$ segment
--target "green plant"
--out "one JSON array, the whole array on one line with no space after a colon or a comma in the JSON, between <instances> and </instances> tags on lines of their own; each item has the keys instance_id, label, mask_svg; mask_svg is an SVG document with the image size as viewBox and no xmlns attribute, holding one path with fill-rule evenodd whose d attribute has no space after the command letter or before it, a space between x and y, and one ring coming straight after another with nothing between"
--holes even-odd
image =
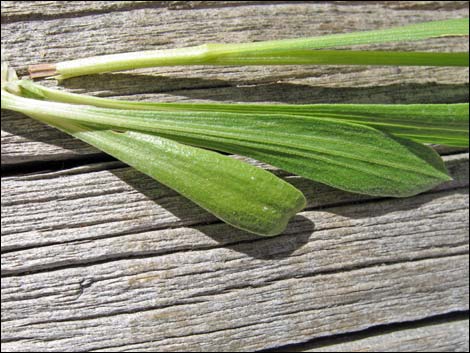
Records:
<instances>
[{"instance_id":1,"label":"green plant","mask_svg":"<svg viewBox=\"0 0 470 353\"><path fill-rule=\"evenodd\" d=\"M44 87L29 80L22 80L17 83L24 95L52 101L93 106L106 108L132 110L143 110L159 112L193 112L198 114L202 112L215 113L221 118L225 113L235 113L247 116L251 115L253 120L258 116L273 115L273 114L286 116L290 119L297 117L308 124L309 119L313 123L316 117L364 125L401 137L410 139L416 142L438 144L459 147L468 147L469 136L468 132L469 110L469 103L455 104L316 104L297 105L293 104L246 104L162 103L140 102L102 98L70 93Z\"/></svg>"},{"instance_id":2,"label":"green plant","mask_svg":"<svg viewBox=\"0 0 470 353\"><path fill-rule=\"evenodd\" d=\"M1 108L18 111L61 130L115 157L175 190L196 203L227 223L250 232L266 236L276 235L283 231L289 219L306 206L306 201L302 193L290 184L264 170L218 153L189 146L155 135L130 131L118 131L111 127L96 128L84 124L79 120L72 120L67 118L73 116L78 118L87 114L87 107L83 107L47 102L17 96L18 91L16 74L2 63L2 87ZM75 113L66 112L69 108L78 109ZM58 115L54 113L58 108L64 110ZM251 197L244 197L247 192Z\"/></svg>"},{"instance_id":3,"label":"green plant","mask_svg":"<svg viewBox=\"0 0 470 353\"><path fill-rule=\"evenodd\" d=\"M96 127L138 131L153 134L195 146L248 156L297 174L347 191L372 195L401 197L413 195L433 187L448 178L439 156L430 148L380 131L370 127L337 119L309 116L293 116L272 111L268 114L212 111L173 111L113 109L85 105L74 95L76 105L67 103L46 102L18 97L11 95L4 99L7 108L29 114L40 114L59 121L68 121L92 125ZM35 90L24 89L33 86L19 82L18 87L26 94L40 98L41 91L36 84Z\"/></svg>"},{"instance_id":4,"label":"green plant","mask_svg":"<svg viewBox=\"0 0 470 353\"><path fill-rule=\"evenodd\" d=\"M391 42L414 41L435 37L469 35L469 19L455 19L451 20L429 22L382 30L337 34L315 37L247 43L225 44L209 44L193 47L165 50L156 50L116 54L79 59L50 64L32 65L30 69L32 77L55 76L60 80L76 76L156 66L197 65L280 65L303 64L386 65L453 66L468 66L468 53L399 52L395 51L385 51L323 50L327 48L336 48L348 46Z\"/></svg>"},{"instance_id":5,"label":"green plant","mask_svg":"<svg viewBox=\"0 0 470 353\"><path fill-rule=\"evenodd\" d=\"M301 192L288 183L263 170L207 149L248 156L310 179L347 191L372 195L400 197L415 195L450 179L442 160L435 151L421 143L433 143L468 147L468 104L419 104L407 105L327 104L303 105L141 103L92 97L55 90L16 77L15 72L2 63L2 108L21 112L61 130L90 144L140 170L179 192L229 224L256 234L270 236L281 233L291 217L305 206L306 201ZM386 52L322 51L316 49L349 45L420 39L440 36L468 34L468 19L421 24L387 30L335 35L316 38L241 44L213 45L164 51L120 54L71 61L54 65L38 65L31 68L32 76L58 75L63 78L86 74L158 65L201 64L259 64L330 63L366 64L443 65L468 66L468 53L408 53Z\"/></svg>"}]
</instances>

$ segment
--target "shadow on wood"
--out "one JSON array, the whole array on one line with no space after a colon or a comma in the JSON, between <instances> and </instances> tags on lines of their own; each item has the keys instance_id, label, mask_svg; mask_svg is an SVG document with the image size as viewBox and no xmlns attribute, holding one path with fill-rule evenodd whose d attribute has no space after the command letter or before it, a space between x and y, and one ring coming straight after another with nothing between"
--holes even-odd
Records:
<instances>
[{"instance_id":1,"label":"shadow on wood","mask_svg":"<svg viewBox=\"0 0 470 353\"><path fill-rule=\"evenodd\" d=\"M225 102L270 102L300 104L327 103L373 103L378 104L399 103L403 104L412 103L453 103L466 102L469 94L469 84L408 83L384 85L372 87L329 87L281 82L252 82L234 79L226 80L210 78L194 77L187 78L179 77L173 77L163 74L104 73L99 75L94 75L72 78L61 82L64 88L84 92L99 92L99 96L115 96L124 95L155 94L163 93L178 96L180 102L182 97L192 100L209 100Z\"/></svg>"},{"instance_id":2,"label":"shadow on wood","mask_svg":"<svg viewBox=\"0 0 470 353\"><path fill-rule=\"evenodd\" d=\"M233 227L218 220L214 217L203 217L214 221L208 221L207 225L199 225L193 226L197 231L213 239L226 247L245 254L251 257L261 259L278 259L287 257L293 252L308 242L309 238L313 234L315 227L314 223L310 220L300 215L296 215L289 223L286 229L282 235L275 237L261 237ZM111 170L112 173L136 190L151 200L159 199L159 205L177 217L185 224L190 224L194 214L209 213L188 199L175 203L162 201L161 194L170 194L174 193L170 189L147 176L139 173L139 178L134 178L126 174ZM252 241L256 241L256 246L252 246ZM162 189L167 189L167 191L162 192Z\"/></svg>"}]
</instances>

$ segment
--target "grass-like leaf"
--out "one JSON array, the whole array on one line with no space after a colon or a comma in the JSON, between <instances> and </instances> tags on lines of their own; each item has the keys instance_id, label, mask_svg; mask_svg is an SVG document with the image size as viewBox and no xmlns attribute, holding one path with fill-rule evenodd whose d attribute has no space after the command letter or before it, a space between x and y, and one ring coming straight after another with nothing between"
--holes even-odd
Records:
<instances>
[{"instance_id":1,"label":"grass-like leaf","mask_svg":"<svg viewBox=\"0 0 470 353\"><path fill-rule=\"evenodd\" d=\"M248 114L225 112L197 112L120 110L42 101L17 97L15 102L8 108L26 113L47 115L54 119L69 120L104 127L152 133L184 143L211 149L248 156L271 164L296 174L348 191L373 195L402 197L416 194L429 189L450 178L445 171L440 158L432 149L411 142L403 143L384 133L370 127L326 118L302 117L279 114Z\"/></svg>"},{"instance_id":2,"label":"grass-like leaf","mask_svg":"<svg viewBox=\"0 0 470 353\"><path fill-rule=\"evenodd\" d=\"M264 65L309 64L384 65L462 66L468 66L468 53L449 53L365 51L325 50L323 49L358 45L405 41L416 41L434 37L453 36L464 36L469 34L469 19L455 19L451 20L430 22L380 30L328 35L317 37L280 40L249 43L219 44L207 44L194 47L164 50L156 50L108 55L65 61L52 65L48 64L34 65L30 67L31 77L56 76L60 79L83 75L156 66L195 65Z\"/></svg>"},{"instance_id":3,"label":"grass-like leaf","mask_svg":"<svg viewBox=\"0 0 470 353\"><path fill-rule=\"evenodd\" d=\"M469 104L409 104L405 105L393 104L318 104L304 105L282 104L237 104L161 103L137 102L102 98L76 94L43 87L28 80L24 80L17 83L25 95L59 102L92 105L99 107L134 110L203 112L207 112L255 114L279 114L302 117L327 118L370 126L389 133L423 143L439 144L458 147L469 147Z\"/></svg>"}]
</instances>

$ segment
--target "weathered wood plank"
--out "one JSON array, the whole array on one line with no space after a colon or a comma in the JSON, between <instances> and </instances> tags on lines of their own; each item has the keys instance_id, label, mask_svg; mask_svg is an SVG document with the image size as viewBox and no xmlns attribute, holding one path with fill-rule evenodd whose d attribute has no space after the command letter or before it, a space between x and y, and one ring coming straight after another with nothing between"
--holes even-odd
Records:
<instances>
[{"instance_id":1,"label":"weathered wood plank","mask_svg":"<svg viewBox=\"0 0 470 353\"><path fill-rule=\"evenodd\" d=\"M354 248L354 254L349 256L356 257L365 241L374 239L378 242L366 245L371 257L349 261L358 263L374 261L390 262L401 259L459 253L468 250L468 190L461 190L420 196L408 202L386 201L356 205L353 210L348 206L329 208L323 211L304 211L296 217L282 237L273 239L258 238L219 223L208 225L149 231L145 231L105 238L77 240L35 248L9 252L2 254L2 275L8 275L118 259L192 250L199 250L247 242L255 248L269 246L273 251L281 253L294 251L298 247L302 247L301 253L318 250L327 245L337 251L326 259L328 264L341 258L344 265L348 253ZM403 241L408 249L396 249L392 254L382 253L381 249L397 241ZM377 235L370 235L380 231L384 233L385 240ZM270 256L274 254L257 254L253 249L253 255ZM322 236L329 236L324 244Z\"/></svg>"},{"instance_id":2,"label":"weathered wood plank","mask_svg":"<svg viewBox=\"0 0 470 353\"><path fill-rule=\"evenodd\" d=\"M444 11L424 11L417 3L406 6L389 3L359 4L353 6L345 2L335 3L280 4L261 6L245 5L234 8L214 8L199 4L206 9L191 11L160 8L138 9L123 12L103 13L91 13L86 16L30 22L15 22L2 24L2 47L5 58L24 73L27 64L115 52L131 51L158 47L165 48L199 44L207 42L247 41L315 35L387 27L430 20L468 16L468 8L458 3L446 5L431 1L425 7L441 6ZM158 101L186 101L190 100L280 102L303 103L332 102L380 102L384 103L439 102L460 102L468 100L468 68L410 68L289 66L285 67L232 67L214 68L208 67L164 68L141 70L139 74L108 74L65 81L64 86L72 91L107 96L121 96L132 95L131 99L144 99ZM2 112L2 165L34 161L65 159L98 152L86 145L22 116ZM443 38L410 44L404 43L386 46L392 48L422 50L468 50L468 42L459 38ZM132 32L121 30L127 24L131 24ZM26 9L36 5L25 4ZM75 6L101 6L97 4Z\"/></svg>"},{"instance_id":3,"label":"weathered wood plank","mask_svg":"<svg viewBox=\"0 0 470 353\"><path fill-rule=\"evenodd\" d=\"M153 2L156 5L165 6L165 2L159 1L151 2L153 1L75 1L67 3L60 1L1 1L2 23L21 21L33 21L44 20L58 17L63 18L73 16L84 16L88 14L92 14L117 11L122 11L145 7L151 7Z\"/></svg>"},{"instance_id":4,"label":"weathered wood plank","mask_svg":"<svg viewBox=\"0 0 470 353\"><path fill-rule=\"evenodd\" d=\"M222 224L144 232L102 239L93 239L2 253L2 266L6 273L23 275L3 278L2 306L5 323L2 328L6 346L11 348L56 350L76 346L82 349L105 349L110 346L117 350L177 350L194 346L204 350L258 349L300 341L309 338L354 330L378 324L430 316L454 310L466 310L466 299L466 274L452 269L453 279L440 269L436 275L427 265L416 270L416 275L422 282L408 273L401 274L410 281L404 288L391 283L389 289L407 294L418 291L422 296L414 302L413 311L403 305L414 301L411 297L384 306L400 311L391 319L368 300L365 308L358 308L351 304L349 295L337 288L324 296L324 288L318 290L318 296L345 299L347 304L327 303L310 315L311 326L323 329L304 328L300 306L318 302L318 298L303 298L299 291L310 291L317 286L304 281L305 289L286 284L279 295L279 289L238 294L249 301L263 293L266 309L259 308L262 318L242 324L245 315L237 305L248 308L248 304L233 304L234 297L222 298L217 295L255 289L279 281L298 281L294 277L309 278L333 273L338 276L360 267L372 267L386 276L370 287L383 287L383 282L391 276L385 269L395 263L444 256L445 264L455 264L454 257L468 251L468 191L458 189L404 199L302 212L283 237L260 239L242 233ZM70 174L80 175L90 167L82 167L80 171L66 171L12 178L32 181L39 180L53 184L62 177L66 183ZM447 291L452 289L453 297L434 288L422 291L423 274L438 281ZM450 169L462 173L454 187L467 183L464 171L469 169L457 162L458 156L449 156ZM220 324L224 312L210 312L214 302L220 307L230 306L234 323ZM134 321L147 321L149 317L156 317L162 332L139 326ZM118 340L85 328L90 326L104 328L111 324ZM331 313L331 306L339 310L342 305L355 312L365 310L358 321L350 321L352 314L346 311ZM185 315L198 305L203 305L204 309L178 323L175 312ZM294 312L294 316L277 314L277 303L282 303L283 310ZM265 293L275 293L287 300L286 293L297 299L287 302ZM197 319L205 316L207 325L199 332ZM77 345L69 336L79 337L84 334L88 336ZM348 277L337 281L358 288ZM439 304L429 295L440 291ZM283 322L281 326L272 320L271 313ZM390 298L381 294L378 300L384 303ZM365 299L375 295L367 287ZM59 335L42 340L47 332ZM90 179L96 181L93 170L88 170ZM287 331L291 334L278 337L278 331ZM451 282L442 284L440 274ZM42 271L28 276L24 271ZM20 192L11 201L20 201ZM376 310L382 315L371 315L371 310ZM276 334L266 339L270 330ZM321 282L331 283L329 276ZM190 337L178 337L182 332ZM286 321L293 330L286 329ZM250 333L254 325L254 338ZM363 278L356 273L353 278Z\"/></svg>"},{"instance_id":5,"label":"weathered wood plank","mask_svg":"<svg viewBox=\"0 0 470 353\"><path fill-rule=\"evenodd\" d=\"M210 8L194 11L168 11L164 9L139 9L131 11L99 14L72 18L33 22L26 25L22 22L3 24L4 34L2 41L5 58L19 67L23 67L34 62L63 60L98 54L148 49L158 47L170 47L200 44L208 42L235 42L318 35L335 32L346 32L381 28L440 19L467 17L469 9L465 6L444 11L423 11L419 9L394 9L382 3L352 5L347 2L324 2L320 3L288 4L268 4L264 6L242 6L235 8ZM419 50L420 48L435 49L459 50L469 46L460 38L447 38L428 41L424 47L422 42L397 44L401 47ZM19 51L26 47L30 50ZM125 28L133 28L127 32Z\"/></svg>"},{"instance_id":6,"label":"weathered wood plank","mask_svg":"<svg viewBox=\"0 0 470 353\"><path fill-rule=\"evenodd\" d=\"M300 352L398 352L468 352L469 348L469 321L466 319L454 321L427 325L418 327L395 331L388 330L382 334L376 334L370 337L353 340L342 343L335 343L325 344L307 349L297 350Z\"/></svg>"},{"instance_id":7,"label":"weathered wood plank","mask_svg":"<svg viewBox=\"0 0 470 353\"><path fill-rule=\"evenodd\" d=\"M80 169L66 171L2 178L1 203L2 251L80 241L88 241L168 227L187 226L215 222L216 218L193 203L153 180L130 168L123 168L108 170L84 170ZM342 192L299 177L289 175L281 171L272 169L276 173L295 185L306 195L310 209L373 199L367 196ZM468 186L468 154L445 156L450 173L455 180L442 185L438 190L447 190ZM410 208L420 204L419 199L410 198L391 202L398 207ZM60 247L54 253L54 258L61 258L60 253L65 250ZM377 205L373 204L363 212L372 212ZM177 243L170 243L165 249L181 246Z\"/></svg>"},{"instance_id":8,"label":"weathered wood plank","mask_svg":"<svg viewBox=\"0 0 470 353\"><path fill-rule=\"evenodd\" d=\"M268 348L318 337L361 329L375 325L407 320L413 320L436 314L468 309L468 255L462 255L370 267L314 275L318 261L329 256L326 249L301 256L292 255L284 259L277 257L259 260L260 265L254 266L252 258L235 249L222 248L210 250L180 253L94 265L17 277L7 277L2 282L2 312L6 314L2 327L3 349L8 351L61 350L206 351L248 351ZM285 261L291 262L292 266L279 271ZM362 246L366 253L368 241Z\"/></svg>"},{"instance_id":9,"label":"weathered wood plank","mask_svg":"<svg viewBox=\"0 0 470 353\"><path fill-rule=\"evenodd\" d=\"M302 1L193 1L114 1L110 3L109 1L74 1L66 6L60 1L2 1L1 5L2 13L2 17L7 19L13 17L15 21L17 16L38 15L62 15L94 12L101 11L111 12L114 10L148 7L165 7L170 10L180 9L191 10L205 8L261 5L269 5L287 3L302 3ZM378 3L383 6L393 9L432 11L434 10L447 11L451 11L457 9L464 9L468 7L468 1L413 1L398 3L394 1L369 1L368 5L374 5ZM353 6L357 5L361 6L361 3L351 3L347 5Z\"/></svg>"},{"instance_id":10,"label":"weathered wood plank","mask_svg":"<svg viewBox=\"0 0 470 353\"><path fill-rule=\"evenodd\" d=\"M193 10L207 8L232 7L242 6L267 5L266 1L75 1L65 4L61 1L2 1L1 5L2 15L2 22L7 22L40 20L44 20L58 17L63 18L69 16L82 16L99 13L110 13L116 11L127 11L135 9L150 8L164 8L168 10ZM444 11L465 8L466 1L446 2L428 1L426 5L420 8L424 10L429 10L433 7L437 7ZM413 7L402 6L394 6L392 2L387 5L393 8L400 8L404 9L409 8L418 9L416 3ZM292 1L270 1L269 4L273 4L292 3Z\"/></svg>"},{"instance_id":11,"label":"weathered wood plank","mask_svg":"<svg viewBox=\"0 0 470 353\"><path fill-rule=\"evenodd\" d=\"M195 350L216 351L267 349L386 324L415 320L456 311L468 310L468 153L444 157L454 179L431 192L406 199L377 199L345 193L264 166L299 187L308 197L309 208L297 216L282 236L273 239L259 238L229 227L167 188L117 162L90 165L58 171L2 178L2 349L8 351L110 350L169 351ZM2 52L23 74L27 64L114 52L193 45L209 42L250 41L379 28L436 19L468 17L468 2L309 2L304 4L252 2L72 2L42 2L2 2ZM160 68L74 79L63 83L67 90L95 95L159 101L253 101L303 103L328 102L370 102L395 103L468 101L468 69L445 68L293 67ZM2 164L14 167L17 163L85 158L98 151L25 117L2 111ZM417 43L382 46L407 50L468 50L468 42L459 38L446 38ZM403 350L428 336L422 331L406 335L396 333L389 339L404 342L395 350ZM446 347L468 343L468 324L465 339L455 340L451 334L440 332ZM372 338L363 344L384 349ZM443 149L443 154L459 152Z\"/></svg>"}]
</instances>

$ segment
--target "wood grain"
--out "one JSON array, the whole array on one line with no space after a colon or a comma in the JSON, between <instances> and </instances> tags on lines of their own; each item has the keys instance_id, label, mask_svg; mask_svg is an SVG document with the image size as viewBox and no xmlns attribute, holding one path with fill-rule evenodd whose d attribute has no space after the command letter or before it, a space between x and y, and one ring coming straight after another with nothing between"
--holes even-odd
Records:
<instances>
[{"instance_id":1,"label":"wood grain","mask_svg":"<svg viewBox=\"0 0 470 353\"><path fill-rule=\"evenodd\" d=\"M99 239L169 227L187 226L215 222L216 218L198 206L148 177L130 168L103 170L73 170L23 176L2 178L2 215L1 219L2 231L2 251L65 243L82 240L92 242L89 246L94 246ZM309 209L345 204L374 199L373 197L342 192L296 176L291 176L281 171L275 171L279 176L283 176L306 195ZM449 169L455 181L444 184L436 190L449 190L468 186L468 153L445 157ZM411 208L419 203L419 197L395 200L391 203ZM175 243L168 244L170 249L182 244L178 237ZM58 248L53 257L59 259L64 249ZM31 262L20 260L18 266L25 266ZM371 204L372 210L365 209L364 213L372 212L376 204ZM97 247L101 251L107 247ZM110 167L104 164L101 169ZM197 240L191 239L188 245Z\"/></svg>"},{"instance_id":2,"label":"wood grain","mask_svg":"<svg viewBox=\"0 0 470 353\"><path fill-rule=\"evenodd\" d=\"M86 231L87 225L74 228L57 229L72 238L53 238L56 243L5 252L2 256L2 289L3 335L8 349L58 350L76 346L83 350L115 349L120 350L179 350L190 347L200 350L241 350L262 349L391 322L416 319L468 308L468 259L465 255L468 251L468 189L459 184L449 184L441 190L407 199L387 200L313 210L300 213L283 236L269 239L254 237L219 223L139 232L139 217L131 215L136 230L123 235ZM82 215L85 209L103 217L110 206L124 201L113 202L112 194L121 195L122 191L107 180L103 181L112 191L102 209L93 211L84 201L97 198L92 193L77 199L70 179L80 176L83 190L93 190L88 184L103 180L92 170L83 170L6 178L26 182L22 188L17 185L9 190L17 190L1 209L7 211L20 204L25 190L35 192L39 207L30 201L27 206L47 209L47 204L57 205L50 187L60 180L71 187L69 199L78 201L73 207L60 206L62 219L72 224L70 210ZM451 171L464 173L466 156L447 157ZM84 340L76 340L87 327L96 327ZM205 221L192 211L193 222ZM455 183L469 183L462 174ZM184 200L178 200L176 209L183 209ZM19 243L23 235L20 231L15 237ZM82 231L89 239L78 239ZM38 239L48 234L33 233ZM370 283L368 275L377 278ZM121 226L107 228L123 230ZM132 204L128 194L123 196ZM159 330L150 329L158 324Z\"/></svg>"},{"instance_id":3,"label":"wood grain","mask_svg":"<svg viewBox=\"0 0 470 353\"><path fill-rule=\"evenodd\" d=\"M309 206L295 217L281 237L263 239L232 228L164 186L118 162L89 163L104 158L100 152L53 129L18 114L2 111L1 153L3 174L1 191L2 351L245 351L278 349L311 341L302 350L321 351L415 351L468 351L468 320L447 320L468 310L469 291L468 240L468 150L438 147L454 180L427 193L404 199L375 198L342 192L243 157L232 156L267 169L303 190ZM439 19L468 17L468 2L275 2L81 1L64 3L56 1L2 1L2 55L23 75L30 63L51 62L92 55L158 48L180 47L210 42L238 42L297 37L380 28ZM264 67L198 67L155 68L65 80L60 87L74 92L136 100L304 103L328 102L361 103L468 102L468 68L409 68L308 66ZM447 51L469 51L466 38L440 38L427 41L377 46L384 49ZM426 319L426 323L403 329L401 324ZM358 331L365 332L344 342L336 339ZM390 327L379 335L368 331L377 327ZM47 86L57 86L54 81L43 81ZM446 321L433 321L435 317L444 317Z\"/></svg>"},{"instance_id":4,"label":"wood grain","mask_svg":"<svg viewBox=\"0 0 470 353\"><path fill-rule=\"evenodd\" d=\"M1 333L4 340L3 348L8 351L25 350L102 350L177 351L186 350L209 351L250 351L368 327L373 325L420 318L424 316L458 310L468 310L468 283L462 282L462 278L468 278L468 255L461 255L369 267L315 275L299 273L296 266L314 270L317 260L323 257L320 251L302 256L289 256L290 262L298 264L283 274L269 275L274 267L280 266L277 258L261 261L263 265L253 266L252 259L235 250L225 248L127 260L18 277L5 278L2 285L3 306L9 328ZM230 253L236 256L227 258Z\"/></svg>"},{"instance_id":5,"label":"wood grain","mask_svg":"<svg viewBox=\"0 0 470 353\"><path fill-rule=\"evenodd\" d=\"M297 350L303 352L399 352L466 352L470 349L467 338L469 334L469 323L468 318L462 320L424 325L413 328L402 329L395 331L387 331L383 333L378 333L372 336L340 343L321 344L321 345L307 349ZM341 338L344 340L348 338Z\"/></svg>"}]
</instances>

